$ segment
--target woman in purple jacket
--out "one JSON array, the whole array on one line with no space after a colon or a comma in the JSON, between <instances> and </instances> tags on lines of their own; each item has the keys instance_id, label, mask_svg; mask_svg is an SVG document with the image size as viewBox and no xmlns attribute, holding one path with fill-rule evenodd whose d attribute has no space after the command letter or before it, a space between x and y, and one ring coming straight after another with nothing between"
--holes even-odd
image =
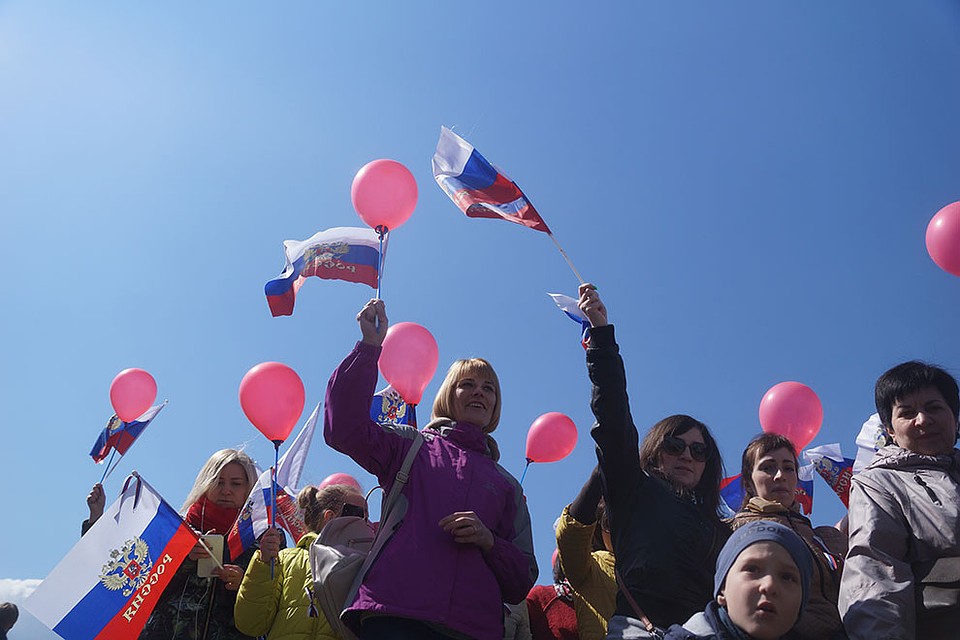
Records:
<instances>
[{"instance_id":1,"label":"woman in purple jacket","mask_svg":"<svg viewBox=\"0 0 960 640\"><path fill-rule=\"evenodd\" d=\"M502 603L521 603L538 577L529 516L519 482L497 463L499 452L490 433L496 429L500 414L500 391L497 376L487 361L472 359L454 362L434 401L432 420L423 430L424 442L416 456L403 492L408 504L406 516L366 575L357 596L344 615L345 622L363 640L437 638L500 640L503 634ZM348 455L377 478L387 494L416 434L411 427L384 427L371 420L369 412L377 380L377 363L388 324L382 300L370 300L357 316L363 338L332 375L327 390L324 435L329 446Z\"/></svg>"}]
</instances>

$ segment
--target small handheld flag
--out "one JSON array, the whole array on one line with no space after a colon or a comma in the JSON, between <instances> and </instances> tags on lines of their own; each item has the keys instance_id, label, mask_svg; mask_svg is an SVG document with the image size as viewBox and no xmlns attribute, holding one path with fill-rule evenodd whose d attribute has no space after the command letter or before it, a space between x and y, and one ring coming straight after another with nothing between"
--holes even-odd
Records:
<instances>
[{"instance_id":1,"label":"small handheld flag","mask_svg":"<svg viewBox=\"0 0 960 640\"><path fill-rule=\"evenodd\" d=\"M547 293L563 313L569 318L581 326L581 344L585 350L588 348L588 331L590 327L590 323L583 312L579 308L577 300L571 297L561 294Z\"/></svg>"},{"instance_id":2,"label":"small handheld flag","mask_svg":"<svg viewBox=\"0 0 960 640\"><path fill-rule=\"evenodd\" d=\"M854 459L845 458L842 454L839 442L815 447L804 452L804 458L808 461L839 497L845 507L849 507L850 482L853 474Z\"/></svg>"},{"instance_id":3,"label":"small handheld flag","mask_svg":"<svg viewBox=\"0 0 960 640\"><path fill-rule=\"evenodd\" d=\"M406 404L399 392L389 385L374 395L370 411L371 419L380 424L389 424L417 426L415 406Z\"/></svg>"}]
</instances>

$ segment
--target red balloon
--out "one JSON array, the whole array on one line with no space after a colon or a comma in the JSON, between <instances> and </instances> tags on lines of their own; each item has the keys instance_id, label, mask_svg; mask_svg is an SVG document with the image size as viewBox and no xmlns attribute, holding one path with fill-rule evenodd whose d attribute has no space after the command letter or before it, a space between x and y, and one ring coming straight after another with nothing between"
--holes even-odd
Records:
<instances>
[{"instance_id":1,"label":"red balloon","mask_svg":"<svg viewBox=\"0 0 960 640\"><path fill-rule=\"evenodd\" d=\"M278 362L264 362L253 367L244 375L239 388L239 398L241 406L247 418L268 439L275 442L286 440L302 413L305 401L304 385L296 372L288 366Z\"/></svg>"},{"instance_id":2,"label":"red balloon","mask_svg":"<svg viewBox=\"0 0 960 640\"><path fill-rule=\"evenodd\" d=\"M322 489L328 486L335 485L345 485L353 487L358 491L362 492L361 486L357 480L348 474L340 472L329 475L318 486L318 488Z\"/></svg>"},{"instance_id":3,"label":"red balloon","mask_svg":"<svg viewBox=\"0 0 960 640\"><path fill-rule=\"evenodd\" d=\"M823 420L823 408L818 396L810 387L798 382L789 381L780 383L769 389L762 399L759 408L759 421L764 432L780 434L788 438L795 446L798 453L810 443L819 431Z\"/></svg>"},{"instance_id":4,"label":"red balloon","mask_svg":"<svg viewBox=\"0 0 960 640\"><path fill-rule=\"evenodd\" d=\"M417 406L427 385L437 369L439 355L437 342L429 331L421 325L411 322L400 322L389 327L383 342L379 363L379 370L383 376L408 404Z\"/></svg>"},{"instance_id":5,"label":"red balloon","mask_svg":"<svg viewBox=\"0 0 960 640\"><path fill-rule=\"evenodd\" d=\"M117 374L111 383L109 392L111 403L117 416L124 422L133 421L149 409L157 396L157 386L155 380L147 371L137 368L128 368Z\"/></svg>"},{"instance_id":6,"label":"red balloon","mask_svg":"<svg viewBox=\"0 0 960 640\"><path fill-rule=\"evenodd\" d=\"M927 227L925 240L929 255L940 268L953 275L960 276L960 202L955 202L945 206L934 215Z\"/></svg>"},{"instance_id":7,"label":"red balloon","mask_svg":"<svg viewBox=\"0 0 960 640\"><path fill-rule=\"evenodd\" d=\"M396 229L409 218L416 206L418 195L417 184L411 172L401 163L387 159L378 159L367 164L358 171L351 186L351 198L355 209L363 221L372 228L383 226L391 230Z\"/></svg>"},{"instance_id":8,"label":"red balloon","mask_svg":"<svg viewBox=\"0 0 960 640\"><path fill-rule=\"evenodd\" d=\"M539 463L559 461L569 455L575 447L578 435L575 423L567 416L558 412L549 412L538 417L532 424L528 431L526 442L526 460Z\"/></svg>"}]
</instances>

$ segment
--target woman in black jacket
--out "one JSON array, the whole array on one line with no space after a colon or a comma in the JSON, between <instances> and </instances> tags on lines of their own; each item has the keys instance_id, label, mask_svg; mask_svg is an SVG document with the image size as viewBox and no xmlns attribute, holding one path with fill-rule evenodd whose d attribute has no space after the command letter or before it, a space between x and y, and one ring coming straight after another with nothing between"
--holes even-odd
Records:
<instances>
[{"instance_id":1,"label":"woman in black jacket","mask_svg":"<svg viewBox=\"0 0 960 640\"><path fill-rule=\"evenodd\" d=\"M724 472L718 448L706 425L688 415L671 415L654 425L638 448L639 436L630 413L623 362L604 305L592 284L581 285L579 306L591 323L587 360L588 370L593 385L591 405L597 421L590 432L597 445L620 587L615 613L608 626L608 639L629 638L654 638L671 624L681 624L712 600L713 572L717 556L729 533L719 516L719 484Z\"/></svg>"}]
</instances>

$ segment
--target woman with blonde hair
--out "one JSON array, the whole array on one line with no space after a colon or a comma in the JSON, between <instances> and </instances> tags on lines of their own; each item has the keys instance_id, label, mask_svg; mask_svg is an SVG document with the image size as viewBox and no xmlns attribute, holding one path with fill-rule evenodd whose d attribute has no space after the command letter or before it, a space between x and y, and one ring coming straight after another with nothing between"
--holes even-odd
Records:
<instances>
[{"instance_id":1,"label":"woman with blonde hair","mask_svg":"<svg viewBox=\"0 0 960 640\"><path fill-rule=\"evenodd\" d=\"M259 549L250 561L238 592L235 607L236 628L251 636L264 636L269 640L281 638L295 640L338 640L322 611L315 616L310 616L311 602L307 589L314 587L308 550L329 520L342 516L367 517L366 501L356 488L348 485L330 485L322 489L309 485L299 492L297 499L308 532L292 548L279 549L284 536L278 529L270 529L262 536Z\"/></svg>"},{"instance_id":2,"label":"woman with blonde hair","mask_svg":"<svg viewBox=\"0 0 960 640\"><path fill-rule=\"evenodd\" d=\"M247 638L234 625L233 614L235 594L254 549L250 549L239 558L230 561L224 544L223 568L214 568L213 577L207 578L198 576L198 559L210 556L199 543L182 564L166 588L140 636L141 640L227 640ZM223 449L213 454L200 470L181 510L181 514L188 525L200 534L226 535L232 527L258 478L254 461L244 452L233 449Z\"/></svg>"},{"instance_id":3,"label":"woman with blonde hair","mask_svg":"<svg viewBox=\"0 0 960 640\"><path fill-rule=\"evenodd\" d=\"M448 372L434 402L432 419L422 432L423 439L402 492L408 506L403 519L364 578L357 595L340 618L363 640L410 638L476 638L482 640L501 640L503 633L503 603L522 603L537 577L529 515L519 483L496 462L500 455L491 433L497 428L501 409L499 381L491 365L483 359L458 360ZM382 300L370 300L357 316L363 338L332 375L327 390L324 435L329 446L348 455L376 477L388 495L404 458L419 435L411 427L383 427L370 419L369 411L377 380L377 363L388 324Z\"/></svg>"}]
</instances>

